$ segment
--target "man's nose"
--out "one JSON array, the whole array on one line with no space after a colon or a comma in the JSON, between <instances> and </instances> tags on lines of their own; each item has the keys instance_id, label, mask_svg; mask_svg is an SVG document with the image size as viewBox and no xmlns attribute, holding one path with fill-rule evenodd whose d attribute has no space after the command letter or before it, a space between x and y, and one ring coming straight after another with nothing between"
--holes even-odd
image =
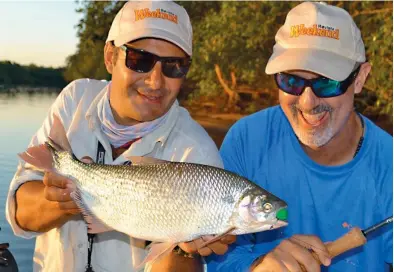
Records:
<instances>
[{"instance_id":1,"label":"man's nose","mask_svg":"<svg viewBox=\"0 0 394 272\"><path fill-rule=\"evenodd\" d=\"M304 91L299 98L299 104L301 109L306 110L311 110L315 108L319 103L319 98L316 96L311 88L312 87L306 87Z\"/></svg>"},{"instance_id":2,"label":"man's nose","mask_svg":"<svg viewBox=\"0 0 394 272\"><path fill-rule=\"evenodd\" d=\"M150 72L145 80L145 82L151 89L156 90L162 88L163 82L164 82L164 78L162 72L162 63L160 62L156 62L156 63Z\"/></svg>"}]
</instances>

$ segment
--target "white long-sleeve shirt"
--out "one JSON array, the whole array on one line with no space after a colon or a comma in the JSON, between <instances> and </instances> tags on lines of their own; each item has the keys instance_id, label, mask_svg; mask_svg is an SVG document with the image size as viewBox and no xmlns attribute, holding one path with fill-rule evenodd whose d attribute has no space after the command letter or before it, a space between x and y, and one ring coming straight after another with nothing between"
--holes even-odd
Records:
<instances>
[{"instance_id":1,"label":"white long-sleeve shirt","mask_svg":"<svg viewBox=\"0 0 394 272\"><path fill-rule=\"evenodd\" d=\"M126 161L128 156L148 156L171 161L200 163L219 167L223 167L217 148L213 141L202 127L190 117L189 113L175 102L169 111L169 115L164 124L133 144L120 156L113 161L111 146L100 128L100 122L97 115L97 105L108 90L109 82L86 79L81 79L70 83L59 95L50 109L44 122L30 142L30 146L35 146L46 141L53 123L53 113L59 117L65 129L66 134L74 154L79 159L86 156L96 159L99 140L105 149L105 164L121 164ZM10 185L6 206L6 217L16 236L27 238L37 237L33 263L33 271L45 271L49 272L62 271L72 271L83 272L87 263L88 241L86 224L79 215L59 228L55 228L45 233L38 233L25 231L18 226L15 220L15 191L24 183L31 180L43 180L43 173L27 169L24 162L20 161L17 171ZM96 235L92 256L92 265L95 272L106 271L133 271L131 263L131 250L129 237L122 233L113 231Z\"/></svg>"}]
</instances>

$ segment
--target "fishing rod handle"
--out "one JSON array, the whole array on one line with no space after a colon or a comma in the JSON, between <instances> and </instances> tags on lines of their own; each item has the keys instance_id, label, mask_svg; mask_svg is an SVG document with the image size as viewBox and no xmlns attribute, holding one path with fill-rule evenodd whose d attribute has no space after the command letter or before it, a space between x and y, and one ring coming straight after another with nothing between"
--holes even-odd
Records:
<instances>
[{"instance_id":1,"label":"fishing rod handle","mask_svg":"<svg viewBox=\"0 0 394 272\"><path fill-rule=\"evenodd\" d=\"M331 258L331 259L351 249L356 248L360 246L365 244L367 240L363 233L361 229L357 227L354 227L347 233L338 239L332 242L326 244L326 247L328 251ZM312 252L313 257L320 263L319 257L318 256L315 252ZM307 272L307 271L304 266L301 265L301 269L303 272Z\"/></svg>"}]
</instances>

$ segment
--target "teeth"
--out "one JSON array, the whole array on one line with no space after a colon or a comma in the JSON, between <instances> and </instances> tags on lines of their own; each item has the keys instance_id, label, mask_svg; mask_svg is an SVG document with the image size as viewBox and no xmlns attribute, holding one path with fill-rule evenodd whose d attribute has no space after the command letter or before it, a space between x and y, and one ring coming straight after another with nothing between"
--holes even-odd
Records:
<instances>
[{"instance_id":1,"label":"teeth","mask_svg":"<svg viewBox=\"0 0 394 272\"><path fill-rule=\"evenodd\" d=\"M160 98L158 97L146 96L148 99L153 100L157 100Z\"/></svg>"},{"instance_id":2,"label":"teeth","mask_svg":"<svg viewBox=\"0 0 394 272\"><path fill-rule=\"evenodd\" d=\"M142 95L149 99L150 100L158 100L162 97L160 96L151 96L144 94L141 93L141 95Z\"/></svg>"},{"instance_id":3,"label":"teeth","mask_svg":"<svg viewBox=\"0 0 394 272\"><path fill-rule=\"evenodd\" d=\"M304 118L308 123L313 125L318 123L322 118L325 114L326 113L325 111L317 114L311 114L303 113L302 111L302 114Z\"/></svg>"}]
</instances>

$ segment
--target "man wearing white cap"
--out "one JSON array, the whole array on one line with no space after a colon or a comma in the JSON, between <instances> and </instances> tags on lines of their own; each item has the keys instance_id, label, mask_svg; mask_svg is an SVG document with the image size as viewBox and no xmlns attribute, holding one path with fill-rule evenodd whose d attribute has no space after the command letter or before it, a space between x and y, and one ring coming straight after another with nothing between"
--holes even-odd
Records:
<instances>
[{"instance_id":1,"label":"man wearing white cap","mask_svg":"<svg viewBox=\"0 0 394 272\"><path fill-rule=\"evenodd\" d=\"M285 23L277 33L273 53L266 67L266 73L273 75L279 89L280 105L260 111L237 122L228 132L220 150L225 168L247 177L288 203L288 226L281 229L241 236L225 256L213 256L208 265L209 271L301 271L301 265L309 272L316 271L386 271L392 262L392 226L390 225L376 231L363 247L351 250L331 260L324 242L333 241L347 233L352 226L363 228L371 226L392 215L393 176L392 137L354 110L354 95L360 93L372 66L365 60L365 51L360 32L350 15L343 9L322 3L306 2L295 7L288 13ZM319 261L314 259L312 252L317 254ZM321 268L320 263L327 267Z\"/></svg>"},{"instance_id":2,"label":"man wearing white cap","mask_svg":"<svg viewBox=\"0 0 394 272\"><path fill-rule=\"evenodd\" d=\"M52 106L42 126L32 138L30 147L44 143L49 135L55 140L67 139L77 159L85 159L107 164L125 164L128 156L146 156L167 160L199 163L222 167L222 162L215 144L203 128L195 122L184 108L180 107L176 99L191 63L192 49L192 29L188 15L182 7L170 1L145 2L127 2L115 17L109 32L104 51L105 66L112 77L111 82L88 79L81 79L70 83L61 93ZM16 235L27 238L36 237L33 271L117 271L134 271L131 255L142 260L146 252L143 241L130 247L130 237L122 233L111 231L88 237L86 225L66 186L66 178L29 169L22 161L10 186L6 209L7 219ZM192 271L202 269L201 260L178 249L153 265L151 271ZM234 237L227 237L199 250L200 255L208 255L214 252L222 255L227 249L227 243L234 242ZM195 251L197 244L202 243L202 239L178 245L187 251Z\"/></svg>"}]
</instances>

